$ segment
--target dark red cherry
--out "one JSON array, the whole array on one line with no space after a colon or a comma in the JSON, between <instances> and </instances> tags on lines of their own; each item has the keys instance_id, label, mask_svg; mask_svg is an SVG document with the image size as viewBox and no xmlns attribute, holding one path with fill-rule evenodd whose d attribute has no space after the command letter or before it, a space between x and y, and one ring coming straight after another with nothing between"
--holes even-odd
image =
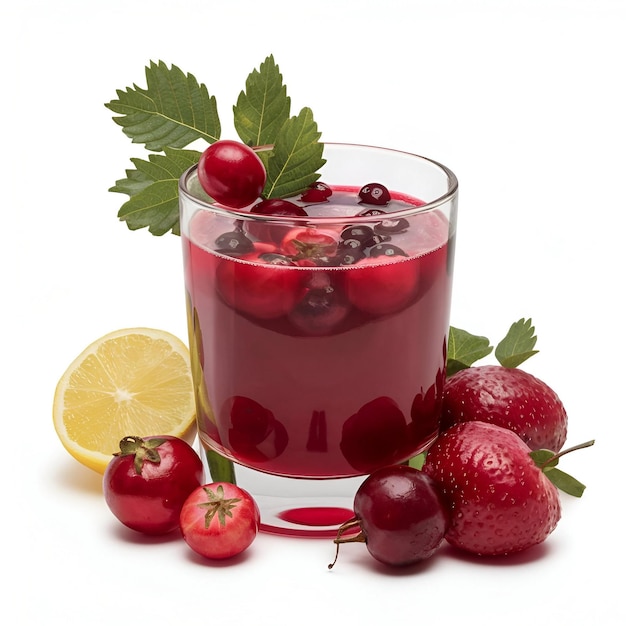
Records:
<instances>
[{"instance_id":1,"label":"dark red cherry","mask_svg":"<svg viewBox=\"0 0 626 626\"><path fill-rule=\"evenodd\" d=\"M385 215L386 212L380 209L369 208L357 214L358 217L373 217L381 215Z\"/></svg>"},{"instance_id":2,"label":"dark red cherry","mask_svg":"<svg viewBox=\"0 0 626 626\"><path fill-rule=\"evenodd\" d=\"M354 225L346 228L341 232L341 240L357 240L362 243L368 242L374 236L374 230L370 227L366 225Z\"/></svg>"},{"instance_id":3,"label":"dark red cherry","mask_svg":"<svg viewBox=\"0 0 626 626\"><path fill-rule=\"evenodd\" d=\"M391 196L386 187L379 183L369 183L361 188L358 195L361 203L384 206L391 200Z\"/></svg>"},{"instance_id":4,"label":"dark red cherry","mask_svg":"<svg viewBox=\"0 0 626 626\"><path fill-rule=\"evenodd\" d=\"M309 187L301 196L301 201L309 203L320 203L328 201L328 199L332 194L332 189L327 185L320 181L318 181L309 186Z\"/></svg>"},{"instance_id":5,"label":"dark red cherry","mask_svg":"<svg viewBox=\"0 0 626 626\"><path fill-rule=\"evenodd\" d=\"M389 566L406 566L418 563L434 555L443 542L450 522L450 514L444 497L433 480L426 474L407 465L387 466L374 472L362 483L355 496L353 509L356 517L340 525L335 541L338 550L340 543L361 542L365 543L368 551L375 559ZM343 537L344 533L355 528L360 529L359 535Z\"/></svg>"}]
</instances>

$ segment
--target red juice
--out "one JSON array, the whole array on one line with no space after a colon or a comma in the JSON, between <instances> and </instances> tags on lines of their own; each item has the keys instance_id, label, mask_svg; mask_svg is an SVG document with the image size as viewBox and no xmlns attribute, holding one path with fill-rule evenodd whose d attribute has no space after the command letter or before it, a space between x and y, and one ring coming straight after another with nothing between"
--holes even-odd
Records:
<instances>
[{"instance_id":1,"label":"red juice","mask_svg":"<svg viewBox=\"0 0 626 626\"><path fill-rule=\"evenodd\" d=\"M197 397L199 433L202 443L243 465L276 475L312 478L345 477L366 474L381 466L402 461L422 450L437 436L445 365L451 291L454 239L446 216L437 210L415 211L421 202L393 194L393 201L384 211L405 211L399 220L373 210L371 215L319 226L250 222L222 213L197 211L182 234L192 359ZM311 217L353 215L364 210L352 188L336 188L328 203L305 207Z\"/></svg>"}]
</instances>

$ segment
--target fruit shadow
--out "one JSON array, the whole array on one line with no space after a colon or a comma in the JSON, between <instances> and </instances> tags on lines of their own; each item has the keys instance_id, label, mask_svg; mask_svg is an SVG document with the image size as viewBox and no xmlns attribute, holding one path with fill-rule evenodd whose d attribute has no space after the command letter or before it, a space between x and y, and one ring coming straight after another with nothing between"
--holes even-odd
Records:
<instances>
[{"instance_id":1,"label":"fruit shadow","mask_svg":"<svg viewBox=\"0 0 626 626\"><path fill-rule=\"evenodd\" d=\"M149 535L138 532L126 527L115 520L111 522L111 535L120 541L131 544L138 545L157 545L176 542L177 541L184 541L181 533L178 529L168 533L157 535Z\"/></svg>"},{"instance_id":2,"label":"fruit shadow","mask_svg":"<svg viewBox=\"0 0 626 626\"><path fill-rule=\"evenodd\" d=\"M465 552L447 543L440 548L439 552L442 557L448 558L472 564L495 567L500 567L523 566L538 561L547 557L555 548L548 542L544 542L520 552L505 555L495 556L480 556Z\"/></svg>"},{"instance_id":3,"label":"fruit shadow","mask_svg":"<svg viewBox=\"0 0 626 626\"><path fill-rule=\"evenodd\" d=\"M224 559L211 559L204 557L190 549L183 541L183 547L185 550L185 557L187 561L193 564L214 569L218 569L240 565L253 557L254 549L254 545L247 549L243 553Z\"/></svg>"},{"instance_id":4,"label":"fruit shadow","mask_svg":"<svg viewBox=\"0 0 626 626\"><path fill-rule=\"evenodd\" d=\"M102 495L102 484L103 478L101 474L70 460L59 465L57 472L57 477L59 484L71 490L86 493Z\"/></svg>"},{"instance_id":5,"label":"fruit shadow","mask_svg":"<svg viewBox=\"0 0 626 626\"><path fill-rule=\"evenodd\" d=\"M391 577L397 577L421 575L436 567L441 558L439 553L425 560L415 564L406 566L394 567L386 565L376 560L365 550L358 555L354 554L345 559L347 564L358 566L361 569L366 569L374 573ZM328 568L331 573L342 568L341 558L341 553L338 559L332 568Z\"/></svg>"}]
</instances>

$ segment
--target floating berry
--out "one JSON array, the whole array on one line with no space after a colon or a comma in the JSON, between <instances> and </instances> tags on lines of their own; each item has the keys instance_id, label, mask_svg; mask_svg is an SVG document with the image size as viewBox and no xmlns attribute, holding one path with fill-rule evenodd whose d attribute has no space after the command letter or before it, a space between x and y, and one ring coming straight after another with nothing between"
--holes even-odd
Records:
<instances>
[{"instance_id":1,"label":"floating berry","mask_svg":"<svg viewBox=\"0 0 626 626\"><path fill-rule=\"evenodd\" d=\"M322 182L319 181L312 184L301 196L301 201L309 203L320 203L328 201L328 199L332 194L332 190L329 186Z\"/></svg>"},{"instance_id":2,"label":"floating berry","mask_svg":"<svg viewBox=\"0 0 626 626\"><path fill-rule=\"evenodd\" d=\"M289 318L294 326L308 335L317 336L328 335L345 319L349 312L350 306L344 295L330 283L320 288L309 289L303 298L289 314Z\"/></svg>"},{"instance_id":3,"label":"floating berry","mask_svg":"<svg viewBox=\"0 0 626 626\"><path fill-rule=\"evenodd\" d=\"M282 217L288 218L299 217L306 217L307 213L305 209L287 200L274 198L260 201L251 208L250 213L254 215ZM246 229L248 233L256 239L263 241L268 241L279 244L291 227L287 225L252 220L246 223Z\"/></svg>"},{"instance_id":4,"label":"floating berry","mask_svg":"<svg viewBox=\"0 0 626 626\"><path fill-rule=\"evenodd\" d=\"M369 251L369 256L374 258L382 256L403 256L408 257L407 253L399 247L389 243L381 243L372 247Z\"/></svg>"},{"instance_id":5,"label":"floating berry","mask_svg":"<svg viewBox=\"0 0 626 626\"><path fill-rule=\"evenodd\" d=\"M345 241L348 240L356 240L362 243L366 243L370 241L374 235L374 230L370 227L366 225L357 225L355 226L350 226L344 229L341 234L341 239Z\"/></svg>"},{"instance_id":6,"label":"floating berry","mask_svg":"<svg viewBox=\"0 0 626 626\"><path fill-rule=\"evenodd\" d=\"M338 236L335 231L310 227L303 227L301 228L294 228L289 231L282 240L281 247L285 254L297 260L314 260L318 259L322 260L334 255L338 246Z\"/></svg>"},{"instance_id":7,"label":"floating berry","mask_svg":"<svg viewBox=\"0 0 626 626\"><path fill-rule=\"evenodd\" d=\"M215 240L215 251L232 254L241 254L249 252L254 249L254 244L241 230L237 230L224 233Z\"/></svg>"},{"instance_id":8,"label":"floating berry","mask_svg":"<svg viewBox=\"0 0 626 626\"><path fill-rule=\"evenodd\" d=\"M394 234L406 231L409 227L409 223L407 219L403 218L396 219L386 219L379 223L374 226L374 231L378 234Z\"/></svg>"},{"instance_id":9,"label":"floating berry","mask_svg":"<svg viewBox=\"0 0 626 626\"><path fill-rule=\"evenodd\" d=\"M386 213L384 210L371 208L363 211L357 214L358 217L375 217L381 215L385 215Z\"/></svg>"},{"instance_id":10,"label":"floating berry","mask_svg":"<svg viewBox=\"0 0 626 626\"><path fill-rule=\"evenodd\" d=\"M379 183L370 183L370 184L363 186L358 193L361 203L384 206L391 200L391 196L386 187Z\"/></svg>"}]
</instances>

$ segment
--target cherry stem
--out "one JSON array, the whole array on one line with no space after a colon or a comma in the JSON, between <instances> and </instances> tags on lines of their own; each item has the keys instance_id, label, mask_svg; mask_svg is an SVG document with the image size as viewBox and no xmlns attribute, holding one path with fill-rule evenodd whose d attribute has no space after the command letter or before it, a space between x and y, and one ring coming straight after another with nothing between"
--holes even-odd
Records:
<instances>
[{"instance_id":1,"label":"cherry stem","mask_svg":"<svg viewBox=\"0 0 626 626\"><path fill-rule=\"evenodd\" d=\"M540 469L544 469L544 468L563 456L571 452L585 448L593 446L595 444L595 440L592 440L576 445L560 452L554 455L541 464Z\"/></svg>"},{"instance_id":2,"label":"cherry stem","mask_svg":"<svg viewBox=\"0 0 626 626\"><path fill-rule=\"evenodd\" d=\"M361 521L356 517L355 517L348 520L339 526L336 536L333 541L336 545L336 551L334 561L328 565L328 569L332 569L337 562L340 544L344 543L365 542L365 537L362 531L355 535L348 538L343 538L344 533L353 528L359 527Z\"/></svg>"}]
</instances>

